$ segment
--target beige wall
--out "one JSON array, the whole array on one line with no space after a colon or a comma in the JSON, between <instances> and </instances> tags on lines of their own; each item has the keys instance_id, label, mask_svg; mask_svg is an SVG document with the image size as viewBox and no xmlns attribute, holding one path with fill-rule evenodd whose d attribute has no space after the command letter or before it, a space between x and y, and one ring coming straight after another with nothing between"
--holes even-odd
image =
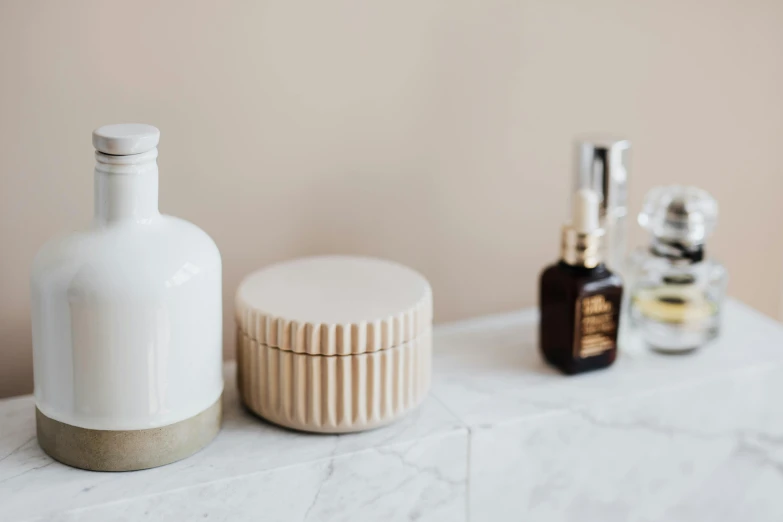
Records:
<instances>
[{"instance_id":1,"label":"beige wall","mask_svg":"<svg viewBox=\"0 0 783 522\"><path fill-rule=\"evenodd\" d=\"M196 222L216 239L224 258L226 354L232 356L232 293L245 272L274 261L314 253L343 252L389 257L420 269L434 283L438 321L534 305L538 271L555 258L570 180L571 139L574 134L593 130L627 134L635 145L631 200L634 214L649 187L672 182L699 184L721 200L722 220L711 250L727 262L731 275L730 292L768 314L778 316L783 275L781 146L783 137L783 3L777 1L717 2L713 1L377 0L219 2L205 1L2 1L0 8L0 396L31 391L32 381L27 270L38 246L54 233L84 223L91 215L93 157L89 132L100 124L131 121L152 123L162 129L160 209Z\"/></svg>"}]
</instances>

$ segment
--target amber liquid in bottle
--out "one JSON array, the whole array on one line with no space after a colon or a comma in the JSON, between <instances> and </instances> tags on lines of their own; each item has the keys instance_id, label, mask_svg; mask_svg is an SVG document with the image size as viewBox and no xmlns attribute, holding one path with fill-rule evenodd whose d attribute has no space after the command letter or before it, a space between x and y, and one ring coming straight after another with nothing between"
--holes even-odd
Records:
<instances>
[{"instance_id":1,"label":"amber liquid in bottle","mask_svg":"<svg viewBox=\"0 0 783 522\"><path fill-rule=\"evenodd\" d=\"M617 354L617 335L623 287L621 279L601 264L591 268L570 265L563 260L543 270L540 280L540 348L545 361L569 375L608 367L614 362Z\"/></svg>"}]
</instances>

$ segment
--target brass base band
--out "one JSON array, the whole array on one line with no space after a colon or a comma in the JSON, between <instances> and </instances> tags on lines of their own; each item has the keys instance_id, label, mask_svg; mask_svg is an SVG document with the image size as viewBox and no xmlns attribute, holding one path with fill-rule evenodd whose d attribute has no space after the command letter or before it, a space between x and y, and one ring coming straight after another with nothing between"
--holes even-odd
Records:
<instances>
[{"instance_id":1,"label":"brass base band","mask_svg":"<svg viewBox=\"0 0 783 522\"><path fill-rule=\"evenodd\" d=\"M210 407L195 416L167 426L137 430L96 430L77 427L49 418L36 408L37 437L41 448L54 459L71 466L94 471L128 471L145 469L165 465L185 458L199 451L212 441L220 430L222 415L222 401L220 397Z\"/></svg>"}]
</instances>

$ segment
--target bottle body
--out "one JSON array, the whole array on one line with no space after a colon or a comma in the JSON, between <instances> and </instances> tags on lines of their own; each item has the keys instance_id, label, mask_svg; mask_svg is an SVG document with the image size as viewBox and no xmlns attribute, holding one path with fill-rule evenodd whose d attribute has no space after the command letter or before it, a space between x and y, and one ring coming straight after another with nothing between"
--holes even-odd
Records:
<instances>
[{"instance_id":1,"label":"bottle body","mask_svg":"<svg viewBox=\"0 0 783 522\"><path fill-rule=\"evenodd\" d=\"M627 228L625 208L618 210L611 219L607 219L606 232L606 239L603 244L604 248L603 258L606 260L606 265L611 271L624 278L627 269L626 265L627 251L627 240L626 236Z\"/></svg>"},{"instance_id":2,"label":"bottle body","mask_svg":"<svg viewBox=\"0 0 783 522\"><path fill-rule=\"evenodd\" d=\"M126 431L156 429L188 420L211 408L219 427L219 399L222 393L222 273L220 253L211 238L194 224L158 212L157 128L134 124L102 127L94 132L93 143L104 149L96 152L94 221L84 230L51 240L40 249L33 262L31 278L31 310L36 407L49 420L74 429L73 437L82 437L82 430ZM72 459L78 467L100 468L103 464ZM151 434L147 450L155 450L156 439ZM120 469L137 469L133 462ZM96 447L93 455L109 450ZM62 444L48 451L61 452ZM55 454L55 458L66 459L68 455ZM165 455L156 463L165 463Z\"/></svg>"},{"instance_id":3,"label":"bottle body","mask_svg":"<svg viewBox=\"0 0 783 522\"><path fill-rule=\"evenodd\" d=\"M34 260L31 289L36 405L44 415L69 425L99 430L133 430L166 426L194 416L212 405L222 394L222 325L221 260L214 242L196 226L169 216L159 216L148 224L129 223L105 227L95 227L54 241L44 246Z\"/></svg>"},{"instance_id":4,"label":"bottle body","mask_svg":"<svg viewBox=\"0 0 783 522\"><path fill-rule=\"evenodd\" d=\"M634 327L650 347L658 351L670 353L688 352L712 340L719 334L721 311L727 283L727 272L721 264L711 259L706 259L695 262L684 260L674 261L654 254L648 249L638 249L631 258L630 318Z\"/></svg>"},{"instance_id":5,"label":"bottle body","mask_svg":"<svg viewBox=\"0 0 783 522\"><path fill-rule=\"evenodd\" d=\"M539 291L540 319L539 343L542 355L548 363L569 375L607 367L613 363L617 354L617 338L623 290L621 278L610 271L602 264L592 268L570 265L562 261L546 268L541 274Z\"/></svg>"}]
</instances>

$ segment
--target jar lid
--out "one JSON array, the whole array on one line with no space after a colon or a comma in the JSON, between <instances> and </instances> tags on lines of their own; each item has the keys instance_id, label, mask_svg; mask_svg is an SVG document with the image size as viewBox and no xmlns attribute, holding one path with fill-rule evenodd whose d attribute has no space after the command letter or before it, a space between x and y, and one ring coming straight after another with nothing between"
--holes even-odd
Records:
<instances>
[{"instance_id":1,"label":"jar lid","mask_svg":"<svg viewBox=\"0 0 783 522\"><path fill-rule=\"evenodd\" d=\"M319 256L299 259L274 265L255 272L246 277L237 290L236 299L237 324L244 334L262 344L293 352L323 355L346 355L378 351L404 344L430 328L432 320L432 292L428 281L418 272L397 263L378 259L346 256Z\"/></svg>"}]
</instances>

